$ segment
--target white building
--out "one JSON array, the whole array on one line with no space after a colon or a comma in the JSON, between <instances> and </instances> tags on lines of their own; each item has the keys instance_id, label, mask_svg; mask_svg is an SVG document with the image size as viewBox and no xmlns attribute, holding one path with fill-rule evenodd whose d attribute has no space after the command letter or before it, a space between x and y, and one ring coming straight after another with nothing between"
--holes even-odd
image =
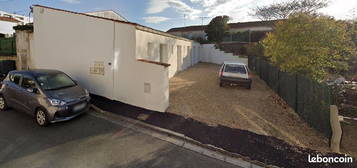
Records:
<instances>
[{"instance_id":1,"label":"white building","mask_svg":"<svg viewBox=\"0 0 357 168\"><path fill-rule=\"evenodd\" d=\"M129 104L156 111L165 112L169 104L169 78L173 76L177 71L183 70L198 62L198 48L199 44L187 39L171 35L166 33L133 23L119 20L115 20L96 16L35 5L33 9L34 23L33 44L31 47L31 55L29 68L39 68L56 69L64 71L85 87L89 89L91 93Z\"/></svg>"},{"instance_id":2,"label":"white building","mask_svg":"<svg viewBox=\"0 0 357 168\"><path fill-rule=\"evenodd\" d=\"M15 14L7 13L9 12L0 11L0 35L5 36L12 36L15 31L13 28L15 26L20 24L21 25L28 23L31 21L31 17L30 19L29 17Z\"/></svg>"},{"instance_id":3,"label":"white building","mask_svg":"<svg viewBox=\"0 0 357 168\"><path fill-rule=\"evenodd\" d=\"M17 50L24 51L17 55L22 69L58 69L68 74L91 92L91 93L139 107L160 112L165 112L169 105L169 79L178 72L186 69L200 61L215 63L219 64L226 60L233 60L247 63L247 58L242 59L215 49L214 45L203 46L193 41L134 23L59 9L36 5L33 8L34 24L33 22L33 31L18 31L17 42ZM202 52L205 56L201 57Z\"/></svg>"},{"instance_id":4,"label":"white building","mask_svg":"<svg viewBox=\"0 0 357 168\"><path fill-rule=\"evenodd\" d=\"M268 32L273 30L274 24L279 20L273 20L271 21L266 21L246 22L230 23L228 24L230 28L230 33L233 34L239 32L251 31L252 32ZM167 31L169 33L177 36L184 37L191 39L196 39L200 38L202 39L206 39L206 34L204 31L206 26L189 26L187 27L183 27L173 28Z\"/></svg>"}]
</instances>

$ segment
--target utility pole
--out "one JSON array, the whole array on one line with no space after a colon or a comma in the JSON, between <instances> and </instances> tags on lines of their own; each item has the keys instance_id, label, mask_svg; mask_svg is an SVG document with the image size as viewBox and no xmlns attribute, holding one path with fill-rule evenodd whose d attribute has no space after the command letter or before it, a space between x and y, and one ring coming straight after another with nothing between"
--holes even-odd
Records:
<instances>
[{"instance_id":1,"label":"utility pole","mask_svg":"<svg viewBox=\"0 0 357 168\"><path fill-rule=\"evenodd\" d=\"M206 17L203 16L199 17L202 21L201 24L202 26L203 24L204 19L208 19L210 17Z\"/></svg>"},{"instance_id":2,"label":"utility pole","mask_svg":"<svg viewBox=\"0 0 357 168\"><path fill-rule=\"evenodd\" d=\"M184 14L184 26L186 26L186 14Z\"/></svg>"}]
</instances>

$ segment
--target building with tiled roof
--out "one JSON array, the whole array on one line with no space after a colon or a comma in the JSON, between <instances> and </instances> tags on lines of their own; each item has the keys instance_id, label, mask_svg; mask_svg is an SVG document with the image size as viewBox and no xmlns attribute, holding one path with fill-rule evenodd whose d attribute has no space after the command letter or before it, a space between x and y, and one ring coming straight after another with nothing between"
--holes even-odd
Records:
<instances>
[{"instance_id":1,"label":"building with tiled roof","mask_svg":"<svg viewBox=\"0 0 357 168\"><path fill-rule=\"evenodd\" d=\"M270 21L263 21L247 22L229 23L230 29L230 33L233 34L239 32L243 32L247 31L254 32L268 32L273 30L274 25L278 20L272 20ZM188 27L183 27L173 28L167 31L169 33L178 36L185 37L191 39L197 39L199 38L206 39L204 30L206 26L186 26Z\"/></svg>"},{"instance_id":2,"label":"building with tiled roof","mask_svg":"<svg viewBox=\"0 0 357 168\"><path fill-rule=\"evenodd\" d=\"M10 13L2 11L0 11L0 37L3 37L12 36L15 32L13 28L14 26L18 25L22 25L30 22L31 20L29 17L15 14Z\"/></svg>"}]
</instances>

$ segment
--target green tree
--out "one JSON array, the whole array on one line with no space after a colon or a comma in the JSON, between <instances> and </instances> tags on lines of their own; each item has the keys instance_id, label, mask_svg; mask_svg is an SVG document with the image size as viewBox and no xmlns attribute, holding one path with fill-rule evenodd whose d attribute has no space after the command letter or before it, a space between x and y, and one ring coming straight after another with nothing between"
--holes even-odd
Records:
<instances>
[{"instance_id":1,"label":"green tree","mask_svg":"<svg viewBox=\"0 0 357 168\"><path fill-rule=\"evenodd\" d=\"M357 50L357 19L353 20L349 21L351 22L347 22L348 24L348 31L350 35L355 49ZM357 52L355 52L355 54L350 58L348 62L349 62L349 69L347 73L347 75L356 75L357 73Z\"/></svg>"},{"instance_id":2,"label":"green tree","mask_svg":"<svg viewBox=\"0 0 357 168\"><path fill-rule=\"evenodd\" d=\"M337 21L330 17L326 16L314 16L306 14L297 14L290 16L288 20L277 22L275 32L268 34L266 38L262 41L265 55L275 64L279 66L282 71L297 73L305 75L316 80L323 80L328 77L328 73L334 73L345 70L348 68L347 60L353 56L355 52L353 46L350 34L348 33L346 23L341 21Z\"/></svg>"},{"instance_id":3,"label":"green tree","mask_svg":"<svg viewBox=\"0 0 357 168\"><path fill-rule=\"evenodd\" d=\"M205 29L206 36L208 40L208 41L213 42L217 44L219 44L222 42L225 35L229 34L229 29L230 29L228 24L229 18L228 16L218 16L214 18L210 22Z\"/></svg>"}]
</instances>

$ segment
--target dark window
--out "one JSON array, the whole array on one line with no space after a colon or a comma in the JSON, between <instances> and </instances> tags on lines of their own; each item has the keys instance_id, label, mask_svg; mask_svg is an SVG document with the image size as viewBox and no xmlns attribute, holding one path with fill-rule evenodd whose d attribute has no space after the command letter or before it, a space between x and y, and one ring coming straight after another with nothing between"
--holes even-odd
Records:
<instances>
[{"instance_id":1,"label":"dark window","mask_svg":"<svg viewBox=\"0 0 357 168\"><path fill-rule=\"evenodd\" d=\"M245 65L231 64L226 64L224 71L225 72L233 73L237 73L246 74L247 72L244 66Z\"/></svg>"},{"instance_id":2,"label":"dark window","mask_svg":"<svg viewBox=\"0 0 357 168\"><path fill-rule=\"evenodd\" d=\"M22 87L26 89L30 88L34 89L32 88L36 88L36 85L34 80L28 77L24 77L22 83Z\"/></svg>"},{"instance_id":3,"label":"dark window","mask_svg":"<svg viewBox=\"0 0 357 168\"><path fill-rule=\"evenodd\" d=\"M20 74L11 74L9 78L10 78L10 81L18 85L20 84L21 76Z\"/></svg>"}]
</instances>

